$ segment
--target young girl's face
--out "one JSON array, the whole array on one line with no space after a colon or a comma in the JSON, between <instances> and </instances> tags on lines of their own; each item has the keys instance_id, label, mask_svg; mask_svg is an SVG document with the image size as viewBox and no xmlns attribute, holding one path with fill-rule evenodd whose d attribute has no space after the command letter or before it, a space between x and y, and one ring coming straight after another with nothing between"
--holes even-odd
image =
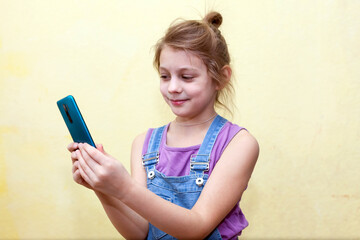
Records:
<instances>
[{"instance_id":1,"label":"young girl's face","mask_svg":"<svg viewBox=\"0 0 360 240\"><path fill-rule=\"evenodd\" d=\"M202 59L191 53L165 46L162 50L160 56L160 64L159 68L160 78L160 90L165 100L175 115L179 117L186 118L207 117L213 115L215 112L214 108L216 93L218 89L209 76L206 65L203 63Z\"/></svg>"}]
</instances>

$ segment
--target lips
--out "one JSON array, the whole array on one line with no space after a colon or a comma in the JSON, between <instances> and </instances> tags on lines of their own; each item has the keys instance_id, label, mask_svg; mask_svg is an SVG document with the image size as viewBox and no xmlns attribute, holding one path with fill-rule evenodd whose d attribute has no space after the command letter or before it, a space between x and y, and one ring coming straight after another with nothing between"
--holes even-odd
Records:
<instances>
[{"instance_id":1,"label":"lips","mask_svg":"<svg viewBox=\"0 0 360 240\"><path fill-rule=\"evenodd\" d=\"M186 99L169 99L169 101L170 101L172 105L177 106L179 106L183 104L188 100Z\"/></svg>"}]
</instances>

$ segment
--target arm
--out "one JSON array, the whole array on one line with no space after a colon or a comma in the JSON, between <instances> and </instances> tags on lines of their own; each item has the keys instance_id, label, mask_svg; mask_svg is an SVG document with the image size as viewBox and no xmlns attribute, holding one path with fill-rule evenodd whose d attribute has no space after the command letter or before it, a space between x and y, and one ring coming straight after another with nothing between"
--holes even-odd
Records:
<instances>
[{"instance_id":1,"label":"arm","mask_svg":"<svg viewBox=\"0 0 360 240\"><path fill-rule=\"evenodd\" d=\"M100 152L88 145L80 145L81 152L84 158L78 158L83 169L82 175L87 182L96 189L117 198L144 218L160 229L175 237L184 239L188 238L197 239L205 238L222 220L234 206L238 203L249 180L257 159L259 150L256 140L246 131L240 131L229 144L222 155L198 200L194 207L190 210L175 205L159 197L138 182L134 181L126 175L126 171L123 166L117 166L117 169L107 167L107 162ZM221 196L221 204L219 204L219 196ZM195 225L198 231L193 231ZM116 186L111 182L117 182ZM137 161L141 162L140 156Z\"/></svg>"},{"instance_id":2,"label":"arm","mask_svg":"<svg viewBox=\"0 0 360 240\"><path fill-rule=\"evenodd\" d=\"M99 199L107 215L114 226L122 236L128 239L145 239L147 235L148 229L148 222L143 218L135 212L128 207L118 199L95 190L88 184L84 181L80 174L79 163L75 151L78 147L78 143L73 143L68 146L68 150L72 153L73 167L73 177L76 182L84 186L93 190ZM146 135L144 134L137 137L134 141L132 151L132 155L136 155L135 153L141 150L142 143ZM136 178L137 174L134 174L133 177L135 181L139 181L139 183L146 186L146 181L143 180L146 178ZM105 155L110 156L106 154L102 146L103 145L97 145L97 149Z\"/></svg>"},{"instance_id":3,"label":"arm","mask_svg":"<svg viewBox=\"0 0 360 240\"><path fill-rule=\"evenodd\" d=\"M145 239L147 235L148 229L148 222L143 218L123 203L120 200L97 191L95 192L101 203L108 217L113 225L122 236L126 239Z\"/></svg>"},{"instance_id":4,"label":"arm","mask_svg":"<svg viewBox=\"0 0 360 240\"><path fill-rule=\"evenodd\" d=\"M98 191L95 191L98 197L101 202L106 213L109 218L114 226L122 236L128 239L145 239L147 235L149 226L148 221L143 218L117 198L104 194ZM138 171L139 167L133 166L135 161L132 160L135 158L138 160L138 156L141 156L142 146L146 134L142 134L135 138L132 145L131 158L131 176L134 181L139 183L139 185L146 187L146 176L141 175L141 172ZM143 167L140 160L139 166Z\"/></svg>"}]
</instances>

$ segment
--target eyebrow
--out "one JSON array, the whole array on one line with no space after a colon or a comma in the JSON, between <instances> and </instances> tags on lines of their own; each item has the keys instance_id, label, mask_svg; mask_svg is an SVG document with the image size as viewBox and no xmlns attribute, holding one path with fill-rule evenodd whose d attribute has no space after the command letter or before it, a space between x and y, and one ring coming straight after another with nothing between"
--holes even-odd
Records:
<instances>
[{"instance_id":1,"label":"eyebrow","mask_svg":"<svg viewBox=\"0 0 360 240\"><path fill-rule=\"evenodd\" d=\"M177 69L177 71L190 70L194 71L198 71L198 69L190 66L183 66L185 67L181 67ZM160 65L159 70L168 70L166 67L161 66Z\"/></svg>"}]
</instances>

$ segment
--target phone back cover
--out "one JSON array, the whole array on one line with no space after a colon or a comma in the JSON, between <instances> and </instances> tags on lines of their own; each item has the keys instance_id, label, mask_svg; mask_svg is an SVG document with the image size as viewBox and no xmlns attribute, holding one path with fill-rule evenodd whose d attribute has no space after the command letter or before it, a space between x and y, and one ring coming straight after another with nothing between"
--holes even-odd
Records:
<instances>
[{"instance_id":1,"label":"phone back cover","mask_svg":"<svg viewBox=\"0 0 360 240\"><path fill-rule=\"evenodd\" d=\"M84 120L78 107L73 96L70 95L58 101L57 104L60 111L65 122L74 142L84 143L85 142L95 147L95 144L86 125ZM64 110L64 105L67 106L68 112L72 120L72 123L66 113L65 108Z\"/></svg>"}]
</instances>

